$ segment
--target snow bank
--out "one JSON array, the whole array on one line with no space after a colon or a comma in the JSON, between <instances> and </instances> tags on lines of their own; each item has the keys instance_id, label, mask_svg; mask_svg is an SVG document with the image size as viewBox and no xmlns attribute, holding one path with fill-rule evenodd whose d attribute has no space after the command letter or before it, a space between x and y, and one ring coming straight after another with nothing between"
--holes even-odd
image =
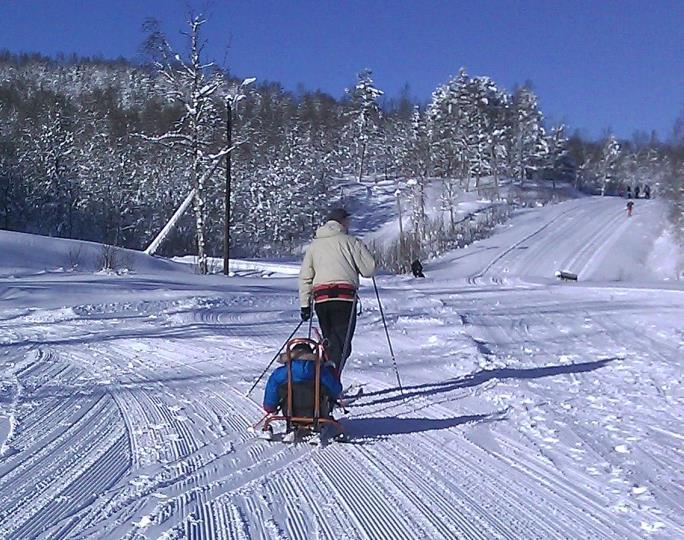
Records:
<instances>
[{"instance_id":1,"label":"snow bank","mask_svg":"<svg viewBox=\"0 0 684 540\"><path fill-rule=\"evenodd\" d=\"M106 255L114 262L112 272L129 273L154 273L164 271L182 271L187 272L188 268L165 259L149 256L141 252L119 248L115 248L92 242L58 238L8 231L0 231L0 276L22 275L55 272L96 272L103 269Z\"/></svg>"},{"instance_id":2,"label":"snow bank","mask_svg":"<svg viewBox=\"0 0 684 540\"><path fill-rule=\"evenodd\" d=\"M230 259L230 263L229 267L232 276L236 272L242 275L248 275L253 273L257 273L264 277L291 276L299 274L300 262L289 262L279 261L257 260ZM221 273L223 270L223 258L209 257L208 262L210 273ZM173 261L194 267L197 267L197 257L192 255L171 258Z\"/></svg>"},{"instance_id":3,"label":"snow bank","mask_svg":"<svg viewBox=\"0 0 684 540\"><path fill-rule=\"evenodd\" d=\"M678 279L684 279L684 249L676 242L670 229L665 229L659 237L655 241L647 260L647 266L650 268L654 275L663 280Z\"/></svg>"}]
</instances>

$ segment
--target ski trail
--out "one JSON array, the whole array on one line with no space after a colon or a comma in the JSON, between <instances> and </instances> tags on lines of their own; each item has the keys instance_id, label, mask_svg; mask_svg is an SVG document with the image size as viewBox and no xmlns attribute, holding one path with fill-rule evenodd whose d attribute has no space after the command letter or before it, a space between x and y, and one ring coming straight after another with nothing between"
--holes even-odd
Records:
<instances>
[{"instance_id":1,"label":"ski trail","mask_svg":"<svg viewBox=\"0 0 684 540\"><path fill-rule=\"evenodd\" d=\"M139 298L98 300L98 293L72 307L2 311L0 357L4 370L0 406L11 413L12 425L0 463L0 536L4 538L302 538L460 538L464 539L669 538L684 537L681 434L683 393L679 358L684 347L678 323L684 315L678 291L586 284L567 286L553 281L552 271L566 265L591 278L604 263L597 252L612 252L639 221L622 221L615 200L593 198L525 213L521 231L510 228L457 260L478 260L456 277L420 281L384 277L379 282L405 394L397 388L377 304L372 298L365 303L344 382L365 385L343 421L355 444L314 447L257 441L246 429L260 416L261 384L250 399L243 395L298 321L294 281L264 285L215 281L108 280L107 288L119 292L135 284ZM66 287L101 289L100 278L82 276ZM59 281L49 277L52 288L61 292Z\"/></svg>"},{"instance_id":2,"label":"ski trail","mask_svg":"<svg viewBox=\"0 0 684 540\"><path fill-rule=\"evenodd\" d=\"M38 533L90 503L94 493L110 488L130 467L127 433L118 408L113 399L107 394L87 397L73 396L65 400L52 398L49 390L43 394L44 388L53 381L68 384L78 376L78 371L49 351L40 350L35 361L15 375L25 389L17 408L17 432L13 442L18 450L0 463L0 537L21 539L37 537Z\"/></svg>"}]
</instances>

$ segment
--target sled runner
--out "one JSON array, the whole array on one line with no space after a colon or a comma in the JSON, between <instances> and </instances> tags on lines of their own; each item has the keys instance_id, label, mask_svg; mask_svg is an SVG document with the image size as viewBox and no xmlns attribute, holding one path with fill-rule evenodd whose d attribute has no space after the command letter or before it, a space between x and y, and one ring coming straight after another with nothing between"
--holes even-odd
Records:
<instances>
[{"instance_id":1,"label":"sled runner","mask_svg":"<svg viewBox=\"0 0 684 540\"><path fill-rule=\"evenodd\" d=\"M334 431L333 439L338 440L344 439L344 431L340 423L332 417L333 402L321 382L321 372L324 361L324 348L322 343L306 338L294 338L287 342L282 360L285 364L287 371L287 381L278 387L279 405L280 414L270 414L265 417L260 438L267 440L281 440L285 442L293 442L307 437L312 444L320 444L322 433ZM315 376L312 380L294 382L292 371L293 350L296 346L302 344L308 346L313 353L308 361L315 362ZM285 421L285 434L280 437L275 436L272 424L278 421Z\"/></svg>"}]
</instances>

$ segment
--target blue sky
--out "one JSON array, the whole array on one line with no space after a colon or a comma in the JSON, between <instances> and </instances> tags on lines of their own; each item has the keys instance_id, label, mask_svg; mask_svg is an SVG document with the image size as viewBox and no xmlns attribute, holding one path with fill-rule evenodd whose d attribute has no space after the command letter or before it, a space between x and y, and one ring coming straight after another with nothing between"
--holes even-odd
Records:
<instances>
[{"instance_id":1,"label":"blue sky","mask_svg":"<svg viewBox=\"0 0 684 540\"><path fill-rule=\"evenodd\" d=\"M234 74L281 82L287 89L295 89L299 83L340 96L362 67L372 68L377 85L394 96L406 82L415 97L426 101L434 88L463 66L473 75L488 75L505 88L531 80L550 123L562 121L594 138L609 128L622 137L629 137L637 130L656 130L663 139L670 134L675 118L684 111L684 0L596 1L548 0L544 1L352 0L341 1L323 0L215 0L211 2L165 0L0 0L0 48L16 52L37 51L51 56L59 52L110 57L136 57L143 36L140 25L147 16L159 18L165 31L179 43L188 6L209 13L205 34L210 58L227 64Z\"/></svg>"}]
</instances>

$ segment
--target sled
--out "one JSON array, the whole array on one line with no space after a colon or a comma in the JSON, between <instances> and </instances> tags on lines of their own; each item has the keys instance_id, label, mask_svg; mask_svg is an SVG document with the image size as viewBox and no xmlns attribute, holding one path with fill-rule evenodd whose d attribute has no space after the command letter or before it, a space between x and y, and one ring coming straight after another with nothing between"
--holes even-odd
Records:
<instances>
[{"instance_id":1,"label":"sled","mask_svg":"<svg viewBox=\"0 0 684 540\"><path fill-rule=\"evenodd\" d=\"M320 378L324 355L323 343L306 338L295 338L288 341L285 348L287 371L287 381L286 388L281 400L285 404L281 407L280 414L267 415L263 422L262 433L273 433L272 423L277 422L285 422L285 435L277 440L296 442L296 435L309 434L314 438L326 427L335 431L334 440L344 439L344 429L331 415L332 403L328 407L322 406L324 396L321 391L321 385ZM307 344L315 351L315 376L313 381L294 383L292 379L291 365L292 349L299 344ZM311 396L311 388L313 384L313 396Z\"/></svg>"},{"instance_id":2,"label":"sled","mask_svg":"<svg viewBox=\"0 0 684 540\"><path fill-rule=\"evenodd\" d=\"M557 271L556 270L555 276L561 280L564 281L576 281L579 279L578 278L577 274L565 271L559 271L561 270Z\"/></svg>"}]
</instances>

